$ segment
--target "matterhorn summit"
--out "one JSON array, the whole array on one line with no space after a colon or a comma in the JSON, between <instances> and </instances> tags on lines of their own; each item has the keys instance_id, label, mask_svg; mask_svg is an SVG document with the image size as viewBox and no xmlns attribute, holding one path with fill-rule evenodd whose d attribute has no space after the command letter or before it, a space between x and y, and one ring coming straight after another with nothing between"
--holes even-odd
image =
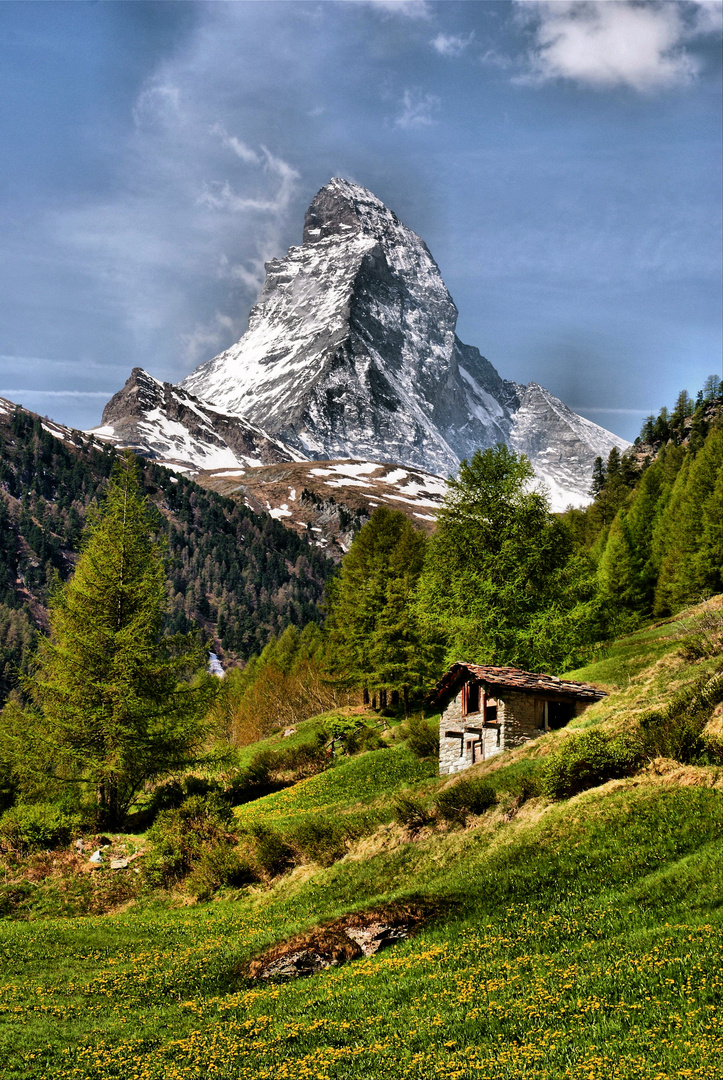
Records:
<instances>
[{"instance_id":1,"label":"matterhorn summit","mask_svg":"<svg viewBox=\"0 0 723 1080\"><path fill-rule=\"evenodd\" d=\"M102 436L151 445L150 431L161 424L162 439L175 439L177 458L192 459L205 430L213 428L213 457L232 429L235 441L231 456L241 463L254 457L317 460L349 459L394 463L445 476L456 470L461 459L500 441L528 455L538 477L549 487L553 509L588 503L593 459L629 445L624 440L579 416L536 382L525 386L503 379L475 347L463 344L456 336L457 310L427 245L369 190L337 177L317 193L306 213L302 244L266 264L266 280L249 317L248 330L237 343L200 366L177 387L154 388L152 413L137 414L138 395L122 394L105 420ZM187 439L180 429L180 405L194 423L193 439ZM123 401L132 398L137 410L124 426L118 413ZM170 427L160 397L174 408ZM230 422L234 416L243 422L243 433ZM208 468L200 454L198 468Z\"/></svg>"},{"instance_id":2,"label":"matterhorn summit","mask_svg":"<svg viewBox=\"0 0 723 1080\"><path fill-rule=\"evenodd\" d=\"M418 466L440 474L456 469L461 456L508 439L511 426L510 405L516 406L515 387L504 382L477 350L462 346L455 336L457 310L426 244L369 191L345 180L335 178L315 196L306 214L302 245L266 265L267 279L249 319L249 329L238 343L197 369L181 386L230 413L240 414L314 458L368 457Z\"/></svg>"}]
</instances>

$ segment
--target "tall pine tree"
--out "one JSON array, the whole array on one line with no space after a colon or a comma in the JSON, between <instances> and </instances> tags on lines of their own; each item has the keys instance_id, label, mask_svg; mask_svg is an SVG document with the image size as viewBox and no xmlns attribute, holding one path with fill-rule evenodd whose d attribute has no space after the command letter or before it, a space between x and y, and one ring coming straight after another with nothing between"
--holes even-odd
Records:
<instances>
[{"instance_id":1,"label":"tall pine tree","mask_svg":"<svg viewBox=\"0 0 723 1080\"><path fill-rule=\"evenodd\" d=\"M102 504L91 521L73 578L57 590L50 607L50 635L40 641L30 675L21 682L28 706L10 702L3 714L5 733L12 747L16 770L30 786L43 778L91 790L96 802L99 825L117 828L144 782L182 765L198 742L213 683L202 677L193 687L188 680L204 668L205 655L201 644L191 636L163 637L162 623L166 602L165 554L140 486L135 458L128 453L116 467Z\"/></svg>"}]
</instances>

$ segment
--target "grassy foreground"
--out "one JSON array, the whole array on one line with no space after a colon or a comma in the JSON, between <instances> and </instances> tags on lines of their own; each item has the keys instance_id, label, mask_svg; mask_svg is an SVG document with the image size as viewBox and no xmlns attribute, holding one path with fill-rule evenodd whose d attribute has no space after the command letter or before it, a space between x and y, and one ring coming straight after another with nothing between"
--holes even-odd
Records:
<instances>
[{"instance_id":1,"label":"grassy foreground","mask_svg":"<svg viewBox=\"0 0 723 1080\"><path fill-rule=\"evenodd\" d=\"M386 785L425 794L437 781L402 748L372 752L237 811L282 829L299 815L371 814L370 827L341 860L328 867L306 862L267 887L253 886L212 903L173 907L149 900L107 917L1 922L0 1075L8 1080L307 1080L467 1080L563 1080L655 1080L720 1076L721 1050L717 1012L721 986L719 943L720 769L659 765L556 804L533 798L511 814L503 805L461 828L423 829L413 838L384 811ZM242 963L261 949L329 918L384 901L424 894L438 900L440 915L424 932L376 956L285 985L252 983L242 975ZM617 654L619 695L602 703L597 723L620 724L620 707L631 711L685 677L684 664L653 634L645 665L645 639ZM494 763L494 780L521 766L520 754Z\"/></svg>"}]
</instances>

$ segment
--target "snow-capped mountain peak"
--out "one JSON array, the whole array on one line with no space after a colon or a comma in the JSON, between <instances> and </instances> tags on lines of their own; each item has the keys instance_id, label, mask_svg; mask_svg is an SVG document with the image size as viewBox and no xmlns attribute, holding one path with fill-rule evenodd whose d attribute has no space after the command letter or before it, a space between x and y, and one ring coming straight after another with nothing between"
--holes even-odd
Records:
<instances>
[{"instance_id":1,"label":"snow-capped mountain peak","mask_svg":"<svg viewBox=\"0 0 723 1080\"><path fill-rule=\"evenodd\" d=\"M606 457L612 446L627 447L626 442L575 414L536 382L524 387L504 379L475 347L463 344L456 336L457 310L427 245L368 189L335 177L313 198L305 217L302 243L266 265L266 280L249 317L248 330L238 342L197 369L176 388L154 382L126 393L127 405L135 410L133 434L149 441L154 424L166 445L203 469L225 468L204 459L198 444L201 432L212 429L211 446L234 419L267 440L266 451L303 459L355 459L394 463L445 476L476 451L502 442L528 454L538 476L549 485L554 508L586 504L594 457ZM167 426L179 418L148 409L160 396L173 413L182 407L195 432L184 444L179 430Z\"/></svg>"}]
</instances>

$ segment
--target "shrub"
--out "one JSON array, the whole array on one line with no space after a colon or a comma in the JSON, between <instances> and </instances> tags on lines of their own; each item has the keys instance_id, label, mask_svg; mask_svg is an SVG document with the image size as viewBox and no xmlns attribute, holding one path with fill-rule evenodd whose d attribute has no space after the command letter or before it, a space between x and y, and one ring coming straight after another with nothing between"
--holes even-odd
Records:
<instances>
[{"instance_id":1,"label":"shrub","mask_svg":"<svg viewBox=\"0 0 723 1080\"><path fill-rule=\"evenodd\" d=\"M439 735L436 725L433 726L425 721L422 716L412 716L406 722L405 728L408 733L407 744L410 750L419 758L437 757L439 753Z\"/></svg>"},{"instance_id":2,"label":"shrub","mask_svg":"<svg viewBox=\"0 0 723 1080\"><path fill-rule=\"evenodd\" d=\"M223 841L228 841L228 827L232 819L231 809L216 797L205 798L197 795L185 800L180 807L160 812L155 823L148 832L147 837L154 847L145 861L146 876L152 884L166 886L180 881L190 873L205 853Z\"/></svg>"},{"instance_id":3,"label":"shrub","mask_svg":"<svg viewBox=\"0 0 723 1080\"><path fill-rule=\"evenodd\" d=\"M715 705L720 701L723 688L723 676L718 672L711 677L704 677L675 695L666 707L643 714L638 720L646 753L652 756L664 756L686 763L717 763L719 751L715 737L705 735L704 730Z\"/></svg>"},{"instance_id":4,"label":"shrub","mask_svg":"<svg viewBox=\"0 0 723 1080\"><path fill-rule=\"evenodd\" d=\"M258 866L263 873L269 877L274 877L284 872L294 861L294 852L282 837L279 832L262 824L254 824L250 831L255 840L255 859Z\"/></svg>"},{"instance_id":5,"label":"shrub","mask_svg":"<svg viewBox=\"0 0 723 1080\"><path fill-rule=\"evenodd\" d=\"M352 755L362 752L379 749L386 746L381 737L376 727L361 723L346 735L343 743L345 751L348 755Z\"/></svg>"},{"instance_id":6,"label":"shrub","mask_svg":"<svg viewBox=\"0 0 723 1080\"><path fill-rule=\"evenodd\" d=\"M640 738L630 732L611 737L600 731L594 729L566 737L559 749L548 758L542 774L542 789L544 794L556 799L568 797L607 781L629 775L638 769L644 759L644 750Z\"/></svg>"},{"instance_id":7,"label":"shrub","mask_svg":"<svg viewBox=\"0 0 723 1080\"><path fill-rule=\"evenodd\" d=\"M417 831L432 821L432 816L421 801L402 793L395 798L393 805L393 812L395 821L413 832Z\"/></svg>"},{"instance_id":8,"label":"shrub","mask_svg":"<svg viewBox=\"0 0 723 1080\"><path fill-rule=\"evenodd\" d=\"M37 885L28 881L22 881L17 883L0 885L0 917L8 917L29 908L37 891Z\"/></svg>"},{"instance_id":9,"label":"shrub","mask_svg":"<svg viewBox=\"0 0 723 1080\"><path fill-rule=\"evenodd\" d=\"M324 866L329 866L345 855L347 848L347 831L337 823L327 820L317 818L304 821L294 829L289 838L292 844L305 857Z\"/></svg>"},{"instance_id":10,"label":"shrub","mask_svg":"<svg viewBox=\"0 0 723 1080\"><path fill-rule=\"evenodd\" d=\"M224 885L239 887L259 879L249 860L243 857L230 841L222 841L216 845L203 851L188 878L188 888L198 900L205 900Z\"/></svg>"},{"instance_id":11,"label":"shrub","mask_svg":"<svg viewBox=\"0 0 723 1080\"><path fill-rule=\"evenodd\" d=\"M151 824L163 810L177 809L189 798L195 796L219 796L223 791L222 786L216 781L194 776L190 776L182 780L175 778L169 780L157 786L153 791L149 802L139 815L139 824Z\"/></svg>"},{"instance_id":12,"label":"shrub","mask_svg":"<svg viewBox=\"0 0 723 1080\"><path fill-rule=\"evenodd\" d=\"M41 849L51 849L67 845L74 836L80 832L83 823L80 815L67 812L53 804L40 803L38 804L19 804L4 813L0 819L0 848L24 852Z\"/></svg>"},{"instance_id":13,"label":"shrub","mask_svg":"<svg viewBox=\"0 0 723 1080\"><path fill-rule=\"evenodd\" d=\"M444 820L450 823L463 823L469 814L482 814L497 802L496 792L486 780L470 778L460 780L453 786L440 792L436 798L435 803L437 811Z\"/></svg>"}]
</instances>

